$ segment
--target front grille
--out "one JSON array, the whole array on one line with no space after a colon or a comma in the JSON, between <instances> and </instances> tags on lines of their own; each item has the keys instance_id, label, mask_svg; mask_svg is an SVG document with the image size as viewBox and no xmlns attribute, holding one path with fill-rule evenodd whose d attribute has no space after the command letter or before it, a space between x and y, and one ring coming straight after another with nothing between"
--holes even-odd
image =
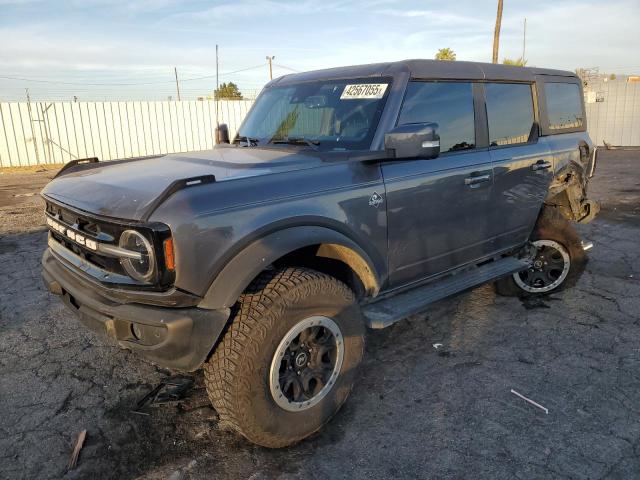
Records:
<instances>
[{"instance_id":1,"label":"front grille","mask_svg":"<svg viewBox=\"0 0 640 480\"><path fill-rule=\"evenodd\" d=\"M62 224L76 232L80 233L85 237L101 243L116 245L120 235L127 227L122 225L94 219L83 213L78 212L47 201L46 206L46 214L55 221ZM126 273L117 258L105 256L73 241L64 235L50 228L52 238L69 250L90 263L104 270L124 276Z\"/></svg>"},{"instance_id":2,"label":"front grille","mask_svg":"<svg viewBox=\"0 0 640 480\"><path fill-rule=\"evenodd\" d=\"M57 243L97 269L95 277L104 283L116 284L125 288L138 288L154 290L164 290L172 285L175 277L175 273L166 269L164 263L164 257L162 249L163 241L171 235L170 231L166 225L159 223L142 224L138 223L107 219L82 212L53 202L46 199L46 216L63 227L63 233L49 226L50 236ZM156 269L156 279L147 283L142 283L128 276L119 259L99 251L94 250L71 239L68 234L69 230L73 233L82 235L85 239L93 240L99 245L105 245L118 246L118 241L123 231L133 228L144 235L150 242L154 249L157 262Z\"/></svg>"}]
</instances>

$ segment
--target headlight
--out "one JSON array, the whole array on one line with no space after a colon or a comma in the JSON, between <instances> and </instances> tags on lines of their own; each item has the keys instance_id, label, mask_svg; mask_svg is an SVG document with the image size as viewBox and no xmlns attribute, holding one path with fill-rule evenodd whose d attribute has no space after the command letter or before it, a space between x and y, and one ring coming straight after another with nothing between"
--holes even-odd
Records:
<instances>
[{"instance_id":1,"label":"headlight","mask_svg":"<svg viewBox=\"0 0 640 480\"><path fill-rule=\"evenodd\" d=\"M155 274L156 262L153 247L146 237L134 230L126 230L120 235L119 247L126 250L141 253L141 259L125 258L121 258L120 263L128 274L133 278L142 282L149 282L153 280Z\"/></svg>"}]
</instances>

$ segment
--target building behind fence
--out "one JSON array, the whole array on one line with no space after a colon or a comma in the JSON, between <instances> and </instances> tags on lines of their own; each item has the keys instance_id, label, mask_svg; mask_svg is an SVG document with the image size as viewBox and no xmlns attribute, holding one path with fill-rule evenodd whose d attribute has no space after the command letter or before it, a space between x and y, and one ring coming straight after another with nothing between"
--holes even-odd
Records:
<instances>
[{"instance_id":1,"label":"building behind fence","mask_svg":"<svg viewBox=\"0 0 640 480\"><path fill-rule=\"evenodd\" d=\"M103 160L210 149L215 144L216 102L212 100L197 101L63 102L0 102L0 167L9 167L61 163L80 158L97 157ZM610 144L616 146L640 146L640 82L632 81L634 77L608 78L604 76L594 76L586 80L585 101L589 134L596 145ZM218 102L218 122L228 124L232 138L254 100L228 101Z\"/></svg>"},{"instance_id":2,"label":"building behind fence","mask_svg":"<svg viewBox=\"0 0 640 480\"><path fill-rule=\"evenodd\" d=\"M104 160L210 149L215 143L216 101L138 101L116 102L18 102L0 103L0 167L8 167L64 163L78 158L97 157ZM254 100L218 101L218 122L228 124L231 136L233 136Z\"/></svg>"}]
</instances>

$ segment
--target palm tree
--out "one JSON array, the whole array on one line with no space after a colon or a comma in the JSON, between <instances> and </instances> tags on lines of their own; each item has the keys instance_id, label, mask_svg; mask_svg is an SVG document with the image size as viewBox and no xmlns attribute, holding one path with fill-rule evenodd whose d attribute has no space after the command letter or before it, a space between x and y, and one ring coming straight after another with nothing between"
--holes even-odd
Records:
<instances>
[{"instance_id":1,"label":"palm tree","mask_svg":"<svg viewBox=\"0 0 640 480\"><path fill-rule=\"evenodd\" d=\"M443 48L439 49L435 56L436 61L437 60L446 61L454 61L456 60L456 56L455 52L451 49L447 47L448 48Z\"/></svg>"},{"instance_id":2,"label":"palm tree","mask_svg":"<svg viewBox=\"0 0 640 480\"><path fill-rule=\"evenodd\" d=\"M522 67L526 66L527 62L525 59L524 61L522 57L520 57L516 59L503 58L503 62L502 63L506 65L518 66Z\"/></svg>"}]
</instances>

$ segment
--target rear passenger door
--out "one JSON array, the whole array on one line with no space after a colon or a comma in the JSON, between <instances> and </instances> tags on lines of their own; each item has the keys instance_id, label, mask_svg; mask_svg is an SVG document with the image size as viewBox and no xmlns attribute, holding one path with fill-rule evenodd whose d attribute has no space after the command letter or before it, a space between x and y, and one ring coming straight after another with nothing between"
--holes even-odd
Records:
<instances>
[{"instance_id":1,"label":"rear passenger door","mask_svg":"<svg viewBox=\"0 0 640 480\"><path fill-rule=\"evenodd\" d=\"M384 162L382 168L385 183L388 226L388 257L391 288L440 273L484 256L491 251L491 227L489 222L492 169L485 134L476 131L484 125L484 109L481 86L470 82L413 81L409 83L397 125L435 121L439 126L441 153L438 158Z\"/></svg>"},{"instance_id":2,"label":"rear passenger door","mask_svg":"<svg viewBox=\"0 0 640 480\"><path fill-rule=\"evenodd\" d=\"M547 193L553 174L553 160L546 139L539 136L536 94L533 84L525 83L496 83L490 82L484 84L489 138L489 150L493 166L494 186L491 195L491 220L495 233L494 241L496 250L501 250L520 245L526 242L532 230Z\"/></svg>"}]
</instances>

